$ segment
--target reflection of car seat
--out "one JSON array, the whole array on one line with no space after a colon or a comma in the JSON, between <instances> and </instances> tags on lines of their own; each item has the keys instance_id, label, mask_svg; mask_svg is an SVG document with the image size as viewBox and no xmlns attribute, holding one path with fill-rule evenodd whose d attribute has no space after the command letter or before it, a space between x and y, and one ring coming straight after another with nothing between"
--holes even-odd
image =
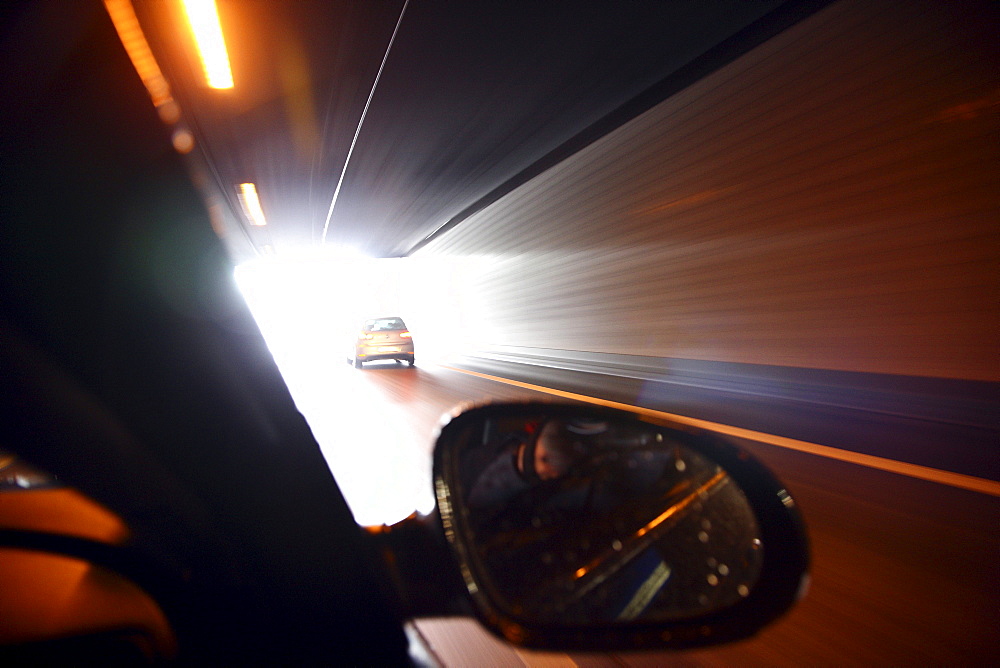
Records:
<instances>
[{"instance_id":1,"label":"reflection of car seat","mask_svg":"<svg viewBox=\"0 0 1000 668\"><path fill-rule=\"evenodd\" d=\"M585 442L600 448L625 449L647 447L655 443L655 433L649 428L624 427L611 424L604 420L593 418L579 418L571 420L566 423L566 431L579 436L585 437Z\"/></svg>"},{"instance_id":2,"label":"reflection of car seat","mask_svg":"<svg viewBox=\"0 0 1000 668\"><path fill-rule=\"evenodd\" d=\"M572 420L566 423L566 430L572 433L583 436L591 436L605 433L608 429L608 424L606 421L586 418Z\"/></svg>"}]
</instances>

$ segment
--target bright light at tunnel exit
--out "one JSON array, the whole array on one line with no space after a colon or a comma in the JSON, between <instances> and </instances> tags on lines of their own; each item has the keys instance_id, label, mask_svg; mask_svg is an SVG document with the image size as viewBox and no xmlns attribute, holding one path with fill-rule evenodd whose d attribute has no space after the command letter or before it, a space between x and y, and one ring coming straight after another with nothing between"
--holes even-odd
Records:
<instances>
[{"instance_id":1,"label":"bright light at tunnel exit","mask_svg":"<svg viewBox=\"0 0 1000 668\"><path fill-rule=\"evenodd\" d=\"M417 434L403 418L388 418L379 412L379 402L386 400L345 360L360 320L374 312L381 315L399 312L398 294L403 284L398 260L370 259L350 249L325 249L251 260L235 268L234 276L300 412L304 415L359 524L391 524L416 511L427 513L435 506L430 480L429 434ZM358 414L372 409L373 415Z\"/></svg>"},{"instance_id":2,"label":"bright light at tunnel exit","mask_svg":"<svg viewBox=\"0 0 1000 668\"><path fill-rule=\"evenodd\" d=\"M259 258L239 265L234 273L238 285L282 373L287 374L326 358L332 353L337 341L350 327L350 315L353 308L351 278L370 262L353 255L350 260L301 255L285 256Z\"/></svg>"}]
</instances>

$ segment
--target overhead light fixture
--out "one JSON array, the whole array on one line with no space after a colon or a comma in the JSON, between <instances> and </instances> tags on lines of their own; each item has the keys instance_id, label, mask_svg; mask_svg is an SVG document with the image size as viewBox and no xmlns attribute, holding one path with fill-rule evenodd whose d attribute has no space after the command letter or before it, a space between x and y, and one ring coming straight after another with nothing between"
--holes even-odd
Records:
<instances>
[{"instance_id":1,"label":"overhead light fixture","mask_svg":"<svg viewBox=\"0 0 1000 668\"><path fill-rule=\"evenodd\" d=\"M234 87L234 83L227 51L215 0L182 0L185 10L197 47L208 86L215 89L229 89Z\"/></svg>"},{"instance_id":2,"label":"overhead light fixture","mask_svg":"<svg viewBox=\"0 0 1000 668\"><path fill-rule=\"evenodd\" d=\"M169 86L152 53L135 13L131 0L105 0L103 1L121 41L133 65L147 89L155 106L160 109L173 103Z\"/></svg>"},{"instance_id":3,"label":"overhead light fixture","mask_svg":"<svg viewBox=\"0 0 1000 668\"><path fill-rule=\"evenodd\" d=\"M267 223L263 212L255 185L252 183L242 183L240 187L239 197L245 213L253 226L266 226Z\"/></svg>"}]
</instances>

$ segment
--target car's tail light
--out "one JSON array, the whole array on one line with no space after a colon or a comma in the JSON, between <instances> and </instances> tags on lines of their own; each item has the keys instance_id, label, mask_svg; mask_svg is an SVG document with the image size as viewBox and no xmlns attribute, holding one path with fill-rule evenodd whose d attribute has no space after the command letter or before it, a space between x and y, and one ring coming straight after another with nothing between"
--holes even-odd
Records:
<instances>
[{"instance_id":1,"label":"car's tail light","mask_svg":"<svg viewBox=\"0 0 1000 668\"><path fill-rule=\"evenodd\" d=\"M370 333L362 332L358 335L358 339L371 340L374 338L374 335Z\"/></svg>"},{"instance_id":2,"label":"car's tail light","mask_svg":"<svg viewBox=\"0 0 1000 668\"><path fill-rule=\"evenodd\" d=\"M403 331L405 332L401 332L399 336L402 338L411 338L412 336L410 332L408 331Z\"/></svg>"}]
</instances>

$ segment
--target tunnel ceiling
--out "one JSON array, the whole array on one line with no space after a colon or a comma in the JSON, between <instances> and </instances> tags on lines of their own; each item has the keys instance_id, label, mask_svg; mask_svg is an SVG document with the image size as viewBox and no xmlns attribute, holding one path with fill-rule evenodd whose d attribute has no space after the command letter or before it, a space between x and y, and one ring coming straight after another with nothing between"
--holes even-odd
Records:
<instances>
[{"instance_id":1,"label":"tunnel ceiling","mask_svg":"<svg viewBox=\"0 0 1000 668\"><path fill-rule=\"evenodd\" d=\"M159 2L138 3L137 10L209 166L212 186L220 191L236 219L243 218L236 194L240 182L255 182L269 225L242 231L258 250L267 245L279 252L324 243L349 246L374 256L402 256L440 227L503 188L504 183L615 110L738 34L745 34L798 6L822 4L771 0L596 2L469 2L465 0L411 0L401 18L402 2L219 0L219 9L236 83L228 92L206 89L176 9ZM400 25L349 160L344 168L356 131L397 21ZM343 172L342 187L331 215L330 206Z\"/></svg>"}]
</instances>

